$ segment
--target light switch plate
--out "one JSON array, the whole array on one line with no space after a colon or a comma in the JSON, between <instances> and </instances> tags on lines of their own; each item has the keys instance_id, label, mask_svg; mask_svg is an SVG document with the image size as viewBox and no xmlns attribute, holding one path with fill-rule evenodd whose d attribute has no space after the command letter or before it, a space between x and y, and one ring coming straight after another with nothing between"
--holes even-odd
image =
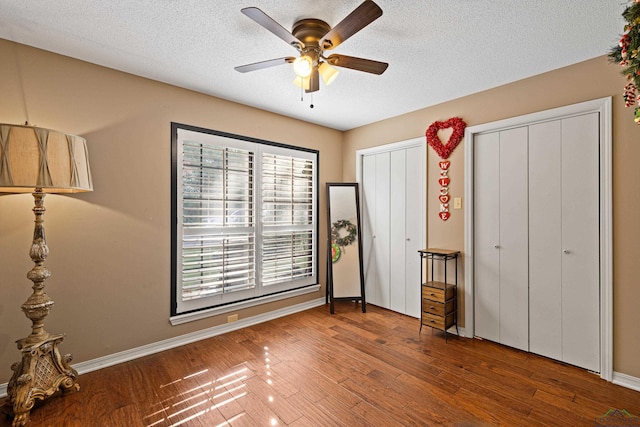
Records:
<instances>
[{"instance_id":1,"label":"light switch plate","mask_svg":"<svg viewBox=\"0 0 640 427\"><path fill-rule=\"evenodd\" d=\"M461 205L462 205L460 197L456 197L455 199L454 197L454 209L461 209Z\"/></svg>"}]
</instances>

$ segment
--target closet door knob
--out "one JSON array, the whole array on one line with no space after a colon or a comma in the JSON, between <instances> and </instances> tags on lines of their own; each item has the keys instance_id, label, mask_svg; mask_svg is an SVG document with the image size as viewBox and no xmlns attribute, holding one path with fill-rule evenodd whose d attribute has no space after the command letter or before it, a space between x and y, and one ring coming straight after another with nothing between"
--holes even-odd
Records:
<instances>
[{"instance_id":1,"label":"closet door knob","mask_svg":"<svg viewBox=\"0 0 640 427\"><path fill-rule=\"evenodd\" d=\"M406 241L410 241L411 239L410 238L406 238Z\"/></svg>"},{"instance_id":2,"label":"closet door knob","mask_svg":"<svg viewBox=\"0 0 640 427\"><path fill-rule=\"evenodd\" d=\"M566 249L564 250L563 251L564 254L569 254L570 252L570 251Z\"/></svg>"},{"instance_id":3,"label":"closet door knob","mask_svg":"<svg viewBox=\"0 0 640 427\"><path fill-rule=\"evenodd\" d=\"M494 248L499 249L500 247L500 246L496 244L495 243Z\"/></svg>"}]
</instances>

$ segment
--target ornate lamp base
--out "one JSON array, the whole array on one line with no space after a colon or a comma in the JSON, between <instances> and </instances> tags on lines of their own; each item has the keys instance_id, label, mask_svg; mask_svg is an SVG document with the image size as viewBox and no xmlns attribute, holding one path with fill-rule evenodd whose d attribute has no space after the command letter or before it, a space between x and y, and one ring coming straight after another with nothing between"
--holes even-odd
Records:
<instances>
[{"instance_id":1,"label":"ornate lamp base","mask_svg":"<svg viewBox=\"0 0 640 427\"><path fill-rule=\"evenodd\" d=\"M63 334L53 335L44 330L44 321L54 303L44 291L44 281L50 277L50 273L43 264L49 253L45 238L43 223L43 217L45 210L43 203L45 195L40 187L34 191L35 205L33 209L35 216L35 225L33 239L29 254L35 265L26 275L33 283L33 292L21 307L26 316L32 321L32 331L30 335L15 342L22 353L22 361L12 365L13 374L8 384L8 399L1 410L13 418L12 427L23 426L28 422L30 411L34 406L36 399L44 400L62 388L63 393L80 390L77 381L78 373L69 366L72 356L68 355L61 357L57 346L65 339Z\"/></svg>"},{"instance_id":2,"label":"ornate lamp base","mask_svg":"<svg viewBox=\"0 0 640 427\"><path fill-rule=\"evenodd\" d=\"M29 414L37 399L43 400L51 396L61 389L64 394L71 391L78 391L80 387L77 383L77 372L68 365L72 358L70 354L61 357L57 346L63 341L64 335L52 335L38 343L25 344L26 339L17 341L18 349L22 351L22 361L13 364L11 368L14 372L8 384L8 399L3 408L3 412L14 418L12 427L23 426L29 421Z\"/></svg>"}]
</instances>

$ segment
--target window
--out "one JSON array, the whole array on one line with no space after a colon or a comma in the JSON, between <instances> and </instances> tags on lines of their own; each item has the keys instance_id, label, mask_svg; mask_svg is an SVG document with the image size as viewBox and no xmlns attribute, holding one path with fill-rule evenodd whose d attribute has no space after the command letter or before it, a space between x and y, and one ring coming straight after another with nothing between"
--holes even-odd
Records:
<instances>
[{"instance_id":1,"label":"window","mask_svg":"<svg viewBox=\"0 0 640 427\"><path fill-rule=\"evenodd\" d=\"M172 123L172 316L204 310L223 312L225 308L242 301L263 301L265 296L290 296L292 292L308 292L317 290L317 212L318 152L230 134Z\"/></svg>"}]
</instances>

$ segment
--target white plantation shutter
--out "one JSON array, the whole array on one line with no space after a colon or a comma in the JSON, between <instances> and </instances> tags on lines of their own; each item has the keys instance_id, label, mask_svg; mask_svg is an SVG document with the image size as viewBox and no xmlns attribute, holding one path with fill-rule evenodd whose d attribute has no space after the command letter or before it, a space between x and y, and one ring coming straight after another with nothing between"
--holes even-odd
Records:
<instances>
[{"instance_id":1,"label":"white plantation shutter","mask_svg":"<svg viewBox=\"0 0 640 427\"><path fill-rule=\"evenodd\" d=\"M313 202L314 198L313 189L314 178L313 173L313 164L311 160L265 153L262 160L262 217L264 226L281 225L291 226L296 225L303 225L307 226L313 224Z\"/></svg>"},{"instance_id":2,"label":"white plantation shutter","mask_svg":"<svg viewBox=\"0 0 640 427\"><path fill-rule=\"evenodd\" d=\"M286 282L293 282L305 279L312 276L314 259L313 254L313 239L311 231L295 232L297 231L284 232L281 231L277 232L265 232L262 239L263 247L263 259L262 282L265 286Z\"/></svg>"},{"instance_id":3,"label":"white plantation shutter","mask_svg":"<svg viewBox=\"0 0 640 427\"><path fill-rule=\"evenodd\" d=\"M175 175L175 209L176 213L174 287L172 294L173 314L177 314L242 301L317 283L316 203L317 197L317 153L280 146L274 146L216 133L206 133L177 128L174 152L176 168Z\"/></svg>"},{"instance_id":4,"label":"white plantation shutter","mask_svg":"<svg viewBox=\"0 0 640 427\"><path fill-rule=\"evenodd\" d=\"M262 241L263 258L262 271L262 283L266 286L282 283L305 283L307 278L313 275L314 254L313 235L314 180L313 171L313 162L308 159L291 156L267 153L262 155L262 224L263 228Z\"/></svg>"},{"instance_id":5,"label":"white plantation shutter","mask_svg":"<svg viewBox=\"0 0 640 427\"><path fill-rule=\"evenodd\" d=\"M253 235L242 234L222 236L200 234L183 237L182 264L182 279L181 296L184 301L240 290L249 289L255 287L255 278L254 257L255 247Z\"/></svg>"}]
</instances>

